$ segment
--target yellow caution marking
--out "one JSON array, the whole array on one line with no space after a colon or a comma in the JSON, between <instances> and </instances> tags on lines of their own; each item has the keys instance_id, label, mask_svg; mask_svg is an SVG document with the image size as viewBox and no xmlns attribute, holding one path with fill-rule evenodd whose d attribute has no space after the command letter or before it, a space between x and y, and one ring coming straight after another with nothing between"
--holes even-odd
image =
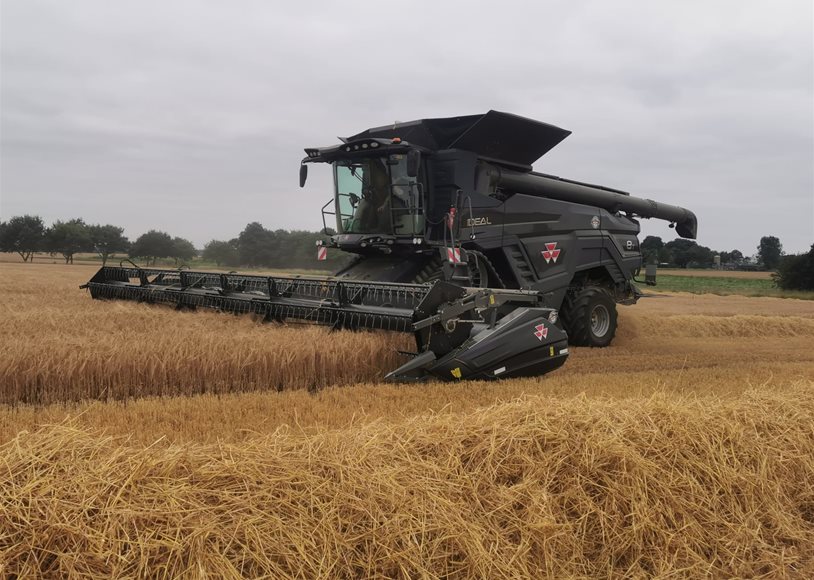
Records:
<instances>
[{"instance_id":1,"label":"yellow caution marking","mask_svg":"<svg viewBox=\"0 0 814 580\"><path fill-rule=\"evenodd\" d=\"M455 378L460 379L462 376L461 368L457 367L451 370L451 375Z\"/></svg>"},{"instance_id":2,"label":"yellow caution marking","mask_svg":"<svg viewBox=\"0 0 814 580\"><path fill-rule=\"evenodd\" d=\"M490 294L489 299L489 303L491 304L495 304L495 298L493 294Z\"/></svg>"},{"instance_id":3,"label":"yellow caution marking","mask_svg":"<svg viewBox=\"0 0 814 580\"><path fill-rule=\"evenodd\" d=\"M554 351L554 347L552 346L550 346L550 356L552 356L553 357L555 353Z\"/></svg>"}]
</instances>

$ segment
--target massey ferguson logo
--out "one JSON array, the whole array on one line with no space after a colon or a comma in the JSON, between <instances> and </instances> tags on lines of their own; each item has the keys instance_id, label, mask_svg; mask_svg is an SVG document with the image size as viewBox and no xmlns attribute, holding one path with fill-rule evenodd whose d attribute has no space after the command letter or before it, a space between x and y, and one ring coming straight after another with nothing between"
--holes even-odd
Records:
<instances>
[{"instance_id":1,"label":"massey ferguson logo","mask_svg":"<svg viewBox=\"0 0 814 580\"><path fill-rule=\"evenodd\" d=\"M534 335L542 342L543 339L547 337L548 330L542 322L541 324L535 326L535 330Z\"/></svg>"},{"instance_id":2,"label":"massey ferguson logo","mask_svg":"<svg viewBox=\"0 0 814 580\"><path fill-rule=\"evenodd\" d=\"M542 256L545 260L547 264L552 262L556 263L560 254L561 250L557 248L557 242L551 243L545 243L546 250L541 251Z\"/></svg>"}]
</instances>

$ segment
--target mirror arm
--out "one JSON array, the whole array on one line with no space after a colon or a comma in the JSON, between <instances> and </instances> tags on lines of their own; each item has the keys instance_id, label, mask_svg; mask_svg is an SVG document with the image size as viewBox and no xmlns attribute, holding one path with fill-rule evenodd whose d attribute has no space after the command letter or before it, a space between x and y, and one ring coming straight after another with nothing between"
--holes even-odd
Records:
<instances>
[{"instance_id":1,"label":"mirror arm","mask_svg":"<svg viewBox=\"0 0 814 580\"><path fill-rule=\"evenodd\" d=\"M302 161L300 168L299 175L299 180L300 188L303 188L307 179L307 175L308 171L307 165Z\"/></svg>"}]
</instances>

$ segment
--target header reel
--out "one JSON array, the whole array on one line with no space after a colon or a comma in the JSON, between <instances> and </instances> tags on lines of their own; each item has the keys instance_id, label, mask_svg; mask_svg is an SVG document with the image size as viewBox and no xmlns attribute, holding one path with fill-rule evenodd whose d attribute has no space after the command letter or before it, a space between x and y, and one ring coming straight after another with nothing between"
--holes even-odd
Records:
<instances>
[{"instance_id":1,"label":"header reel","mask_svg":"<svg viewBox=\"0 0 814 580\"><path fill-rule=\"evenodd\" d=\"M417 349L408 362L385 375L388 379L400 381L420 380L435 377L443 380L482 379L540 375L554 370L563 364L568 354L566 334L556 325L557 311L542 306L541 296L535 291L463 288L446 282L437 282L432 285L358 281L340 279L247 275L194 271L104 266L84 286L94 299L117 299L169 305L181 309L207 308L233 313L252 313L267 321L312 323L338 329L366 329L414 333Z\"/></svg>"}]
</instances>

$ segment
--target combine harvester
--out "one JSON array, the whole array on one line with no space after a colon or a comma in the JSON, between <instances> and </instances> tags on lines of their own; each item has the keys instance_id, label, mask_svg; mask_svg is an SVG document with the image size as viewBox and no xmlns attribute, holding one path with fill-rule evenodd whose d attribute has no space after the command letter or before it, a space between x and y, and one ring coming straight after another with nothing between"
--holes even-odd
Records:
<instances>
[{"instance_id":1,"label":"combine harvester","mask_svg":"<svg viewBox=\"0 0 814 580\"><path fill-rule=\"evenodd\" d=\"M187 308L205 307L233 313L253 313L268 321L300 321L348 329L372 329L414 333L417 349L408 362L386 376L399 380L416 380L433 376L447 380L541 375L562 366L568 354L567 344L607 346L616 332L616 304L634 304L642 294L633 283L642 265L637 217L668 220L682 237L696 238L697 220L690 210L630 196L626 192L534 172L530 165L571 133L554 126L493 110L483 115L413 121L368 130L325 148L308 148L300 169L300 187L305 185L309 163L330 163L334 171L334 196L322 209L327 246L355 254L357 258L333 278L281 277L140 268L136 265L102 268L85 286L94 298L135 300Z\"/></svg>"}]
</instances>

